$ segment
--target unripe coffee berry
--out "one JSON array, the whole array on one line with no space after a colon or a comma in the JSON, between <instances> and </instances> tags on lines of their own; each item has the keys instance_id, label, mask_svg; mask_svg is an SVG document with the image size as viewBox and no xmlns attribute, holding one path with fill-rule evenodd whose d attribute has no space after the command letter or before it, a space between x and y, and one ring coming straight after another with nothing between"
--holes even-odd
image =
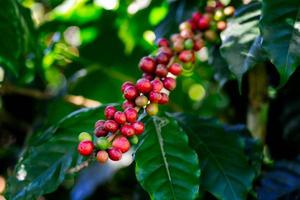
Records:
<instances>
[{"instance_id":1,"label":"unripe coffee berry","mask_svg":"<svg viewBox=\"0 0 300 200\"><path fill-rule=\"evenodd\" d=\"M138 96L135 100L135 104L140 107L143 107L147 105L148 103L148 98L146 96L142 95L140 96Z\"/></svg>"},{"instance_id":2,"label":"unripe coffee berry","mask_svg":"<svg viewBox=\"0 0 300 200\"><path fill-rule=\"evenodd\" d=\"M161 93L161 98L158 103L161 104L167 104L169 101L169 96L167 94L163 93Z\"/></svg>"},{"instance_id":3,"label":"unripe coffee berry","mask_svg":"<svg viewBox=\"0 0 300 200\"><path fill-rule=\"evenodd\" d=\"M129 86L134 86L134 84L132 82L128 81L127 81L122 84L121 89L122 93L124 93L125 89Z\"/></svg>"},{"instance_id":4,"label":"unripe coffee berry","mask_svg":"<svg viewBox=\"0 0 300 200\"><path fill-rule=\"evenodd\" d=\"M145 94L151 91L152 90L152 86L150 80L143 78L142 78L138 80L136 84L136 89L137 87L138 91L144 94Z\"/></svg>"},{"instance_id":5,"label":"unripe coffee berry","mask_svg":"<svg viewBox=\"0 0 300 200\"><path fill-rule=\"evenodd\" d=\"M159 102L161 98L161 94L157 92L153 92L153 91L149 93L149 99L151 103L158 103Z\"/></svg>"},{"instance_id":6,"label":"unripe coffee berry","mask_svg":"<svg viewBox=\"0 0 300 200\"><path fill-rule=\"evenodd\" d=\"M94 149L94 146L92 142L90 141L83 141L79 143L78 147L78 151L81 155L86 156L88 156L92 154Z\"/></svg>"},{"instance_id":7,"label":"unripe coffee berry","mask_svg":"<svg viewBox=\"0 0 300 200\"><path fill-rule=\"evenodd\" d=\"M104 129L109 132L114 133L117 131L119 126L117 122L113 120L107 120L104 125Z\"/></svg>"},{"instance_id":8,"label":"unripe coffee berry","mask_svg":"<svg viewBox=\"0 0 300 200\"><path fill-rule=\"evenodd\" d=\"M122 157L122 153L120 149L116 148L112 148L108 150L108 154L110 159L114 161L117 161L121 159Z\"/></svg>"},{"instance_id":9,"label":"unripe coffee berry","mask_svg":"<svg viewBox=\"0 0 300 200\"><path fill-rule=\"evenodd\" d=\"M113 119L115 112L117 111L115 107L113 106L107 106L104 111L104 116L105 114L106 119Z\"/></svg>"},{"instance_id":10,"label":"unripe coffee berry","mask_svg":"<svg viewBox=\"0 0 300 200\"><path fill-rule=\"evenodd\" d=\"M221 31L225 30L227 26L226 22L222 21L220 21L217 23L217 27L219 31Z\"/></svg>"},{"instance_id":11,"label":"unripe coffee berry","mask_svg":"<svg viewBox=\"0 0 300 200\"><path fill-rule=\"evenodd\" d=\"M160 92L161 91L163 87L163 83L158 79L153 79L155 80L151 81L152 87L152 91L155 92Z\"/></svg>"},{"instance_id":12,"label":"unripe coffee berry","mask_svg":"<svg viewBox=\"0 0 300 200\"><path fill-rule=\"evenodd\" d=\"M166 77L163 81L163 84L166 89L170 91L174 90L176 87L176 80L170 77Z\"/></svg>"},{"instance_id":13,"label":"unripe coffee berry","mask_svg":"<svg viewBox=\"0 0 300 200\"><path fill-rule=\"evenodd\" d=\"M234 14L235 10L236 9L232 6L229 6L225 8L224 9L223 11L226 16L232 16Z\"/></svg>"},{"instance_id":14,"label":"unripe coffee berry","mask_svg":"<svg viewBox=\"0 0 300 200\"><path fill-rule=\"evenodd\" d=\"M126 137L130 137L134 135L135 134L135 130L134 129L131 125L126 124L122 126L120 130L121 134Z\"/></svg>"},{"instance_id":15,"label":"unripe coffee berry","mask_svg":"<svg viewBox=\"0 0 300 200\"><path fill-rule=\"evenodd\" d=\"M126 116L123 112L119 111L117 111L114 116L114 120L119 124L124 124L126 121Z\"/></svg>"},{"instance_id":16,"label":"unripe coffee berry","mask_svg":"<svg viewBox=\"0 0 300 200\"><path fill-rule=\"evenodd\" d=\"M139 66L142 71L146 73L151 73L155 72L156 67L156 63L154 59L150 57L143 57L140 61Z\"/></svg>"},{"instance_id":17,"label":"unripe coffee berry","mask_svg":"<svg viewBox=\"0 0 300 200\"><path fill-rule=\"evenodd\" d=\"M106 163L108 159L108 153L105 151L98 151L96 157L97 161L102 164Z\"/></svg>"},{"instance_id":18,"label":"unripe coffee berry","mask_svg":"<svg viewBox=\"0 0 300 200\"><path fill-rule=\"evenodd\" d=\"M191 30L192 27L191 27L190 23L186 22L182 22L179 26L180 31L187 30Z\"/></svg>"},{"instance_id":19,"label":"unripe coffee berry","mask_svg":"<svg viewBox=\"0 0 300 200\"><path fill-rule=\"evenodd\" d=\"M204 32L204 36L208 41L215 42L218 38L218 36L216 32L212 30L208 30Z\"/></svg>"},{"instance_id":20,"label":"unripe coffee berry","mask_svg":"<svg viewBox=\"0 0 300 200\"><path fill-rule=\"evenodd\" d=\"M124 92L124 96L127 100L131 100L135 99L138 95L138 91L134 86L130 86L126 88Z\"/></svg>"},{"instance_id":21,"label":"unripe coffee berry","mask_svg":"<svg viewBox=\"0 0 300 200\"><path fill-rule=\"evenodd\" d=\"M159 38L161 39L158 39L157 43L159 47L168 47L169 45L169 41L168 40L164 38Z\"/></svg>"},{"instance_id":22,"label":"unripe coffee berry","mask_svg":"<svg viewBox=\"0 0 300 200\"><path fill-rule=\"evenodd\" d=\"M195 42L191 39L187 39L186 41L185 39L184 45L185 49L189 50L193 49L194 43Z\"/></svg>"},{"instance_id":23,"label":"unripe coffee berry","mask_svg":"<svg viewBox=\"0 0 300 200\"><path fill-rule=\"evenodd\" d=\"M118 136L120 137L116 137L112 143L112 147L122 150L120 151L123 153L127 152L130 148L130 144L127 138L123 136Z\"/></svg>"},{"instance_id":24,"label":"unripe coffee berry","mask_svg":"<svg viewBox=\"0 0 300 200\"><path fill-rule=\"evenodd\" d=\"M139 141L137 136L135 135L129 139L130 143L134 145L138 144L138 140Z\"/></svg>"},{"instance_id":25,"label":"unripe coffee berry","mask_svg":"<svg viewBox=\"0 0 300 200\"><path fill-rule=\"evenodd\" d=\"M134 122L132 125L135 131L135 135L141 135L144 131L144 124L141 122Z\"/></svg>"},{"instance_id":26,"label":"unripe coffee berry","mask_svg":"<svg viewBox=\"0 0 300 200\"><path fill-rule=\"evenodd\" d=\"M105 150L109 148L110 146L110 142L106 139L108 138L100 137L102 138L97 138L96 142L95 146L96 144L96 148L103 150Z\"/></svg>"},{"instance_id":27,"label":"unripe coffee berry","mask_svg":"<svg viewBox=\"0 0 300 200\"><path fill-rule=\"evenodd\" d=\"M159 110L158 107L159 106L155 103L151 103L146 107L146 111L148 115L152 116L157 114Z\"/></svg>"},{"instance_id":28,"label":"unripe coffee berry","mask_svg":"<svg viewBox=\"0 0 300 200\"><path fill-rule=\"evenodd\" d=\"M89 133L85 132L81 132L78 137L78 138L80 142L83 141L92 141L92 137Z\"/></svg>"},{"instance_id":29,"label":"unripe coffee berry","mask_svg":"<svg viewBox=\"0 0 300 200\"><path fill-rule=\"evenodd\" d=\"M178 63L173 63L173 64L169 66L168 71L173 74L173 75L178 76L182 73L182 66Z\"/></svg>"},{"instance_id":30,"label":"unripe coffee berry","mask_svg":"<svg viewBox=\"0 0 300 200\"><path fill-rule=\"evenodd\" d=\"M125 110L127 108L131 108L135 107L135 103L127 100L125 100L122 105L122 109Z\"/></svg>"},{"instance_id":31,"label":"unripe coffee berry","mask_svg":"<svg viewBox=\"0 0 300 200\"><path fill-rule=\"evenodd\" d=\"M108 133L108 132L106 129L105 131L104 124L100 126L99 125L96 129L95 127L94 133L96 137L102 137L107 135Z\"/></svg>"},{"instance_id":32,"label":"unripe coffee berry","mask_svg":"<svg viewBox=\"0 0 300 200\"><path fill-rule=\"evenodd\" d=\"M155 72L158 77L166 77L166 76L168 72L168 71L165 65L159 64L158 63L156 70L156 72Z\"/></svg>"},{"instance_id":33,"label":"unripe coffee berry","mask_svg":"<svg viewBox=\"0 0 300 200\"><path fill-rule=\"evenodd\" d=\"M136 121L138 116L138 112L133 108L128 108L124 111L125 117L126 115L127 122L132 123Z\"/></svg>"}]
</instances>

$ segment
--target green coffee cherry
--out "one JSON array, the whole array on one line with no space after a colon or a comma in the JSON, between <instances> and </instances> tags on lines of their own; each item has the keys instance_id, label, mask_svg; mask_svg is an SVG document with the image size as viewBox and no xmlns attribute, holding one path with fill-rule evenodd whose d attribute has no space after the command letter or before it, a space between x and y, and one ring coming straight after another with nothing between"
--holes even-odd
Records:
<instances>
[{"instance_id":1,"label":"green coffee cherry","mask_svg":"<svg viewBox=\"0 0 300 200\"><path fill-rule=\"evenodd\" d=\"M188 39L186 40L185 40L184 44L184 48L188 50L189 50L193 49L194 43L192 39Z\"/></svg>"},{"instance_id":2,"label":"green coffee cherry","mask_svg":"<svg viewBox=\"0 0 300 200\"><path fill-rule=\"evenodd\" d=\"M79 134L78 139L80 142L85 140L86 141L92 141L92 137L89 133L85 132L83 132Z\"/></svg>"},{"instance_id":3,"label":"green coffee cherry","mask_svg":"<svg viewBox=\"0 0 300 200\"><path fill-rule=\"evenodd\" d=\"M101 150L105 150L109 148L110 147L110 143L109 142L106 138L102 137L101 138L97 138L96 143L96 147Z\"/></svg>"},{"instance_id":4,"label":"green coffee cherry","mask_svg":"<svg viewBox=\"0 0 300 200\"><path fill-rule=\"evenodd\" d=\"M139 141L137 136L135 135L129 139L131 144L136 145L138 142Z\"/></svg>"}]
</instances>

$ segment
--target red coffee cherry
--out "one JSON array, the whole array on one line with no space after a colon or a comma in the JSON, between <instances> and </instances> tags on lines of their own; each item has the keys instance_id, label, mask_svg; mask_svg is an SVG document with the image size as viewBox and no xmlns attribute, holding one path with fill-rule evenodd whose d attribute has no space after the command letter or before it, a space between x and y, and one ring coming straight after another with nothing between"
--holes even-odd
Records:
<instances>
[{"instance_id":1,"label":"red coffee cherry","mask_svg":"<svg viewBox=\"0 0 300 200\"><path fill-rule=\"evenodd\" d=\"M97 161L102 164L106 163L108 159L108 153L105 151L98 151L97 155L96 156Z\"/></svg>"},{"instance_id":2,"label":"red coffee cherry","mask_svg":"<svg viewBox=\"0 0 300 200\"><path fill-rule=\"evenodd\" d=\"M161 104L167 104L169 101L169 96L167 94L163 93L161 93L161 98L158 103Z\"/></svg>"},{"instance_id":3,"label":"red coffee cherry","mask_svg":"<svg viewBox=\"0 0 300 200\"><path fill-rule=\"evenodd\" d=\"M156 70L156 72L155 72L158 77L166 77L166 76L168 72L168 70L165 65L159 64L158 63Z\"/></svg>"},{"instance_id":4,"label":"red coffee cherry","mask_svg":"<svg viewBox=\"0 0 300 200\"><path fill-rule=\"evenodd\" d=\"M154 74L144 73L143 73L142 77L146 79L151 81L152 80L156 77L155 76Z\"/></svg>"},{"instance_id":5,"label":"red coffee cherry","mask_svg":"<svg viewBox=\"0 0 300 200\"><path fill-rule=\"evenodd\" d=\"M158 39L157 43L159 47L169 47L169 41L165 38L161 38L159 39Z\"/></svg>"},{"instance_id":6,"label":"red coffee cherry","mask_svg":"<svg viewBox=\"0 0 300 200\"><path fill-rule=\"evenodd\" d=\"M183 62L184 63L194 62L195 58L194 52L189 50L186 50L182 51L179 55L179 60Z\"/></svg>"},{"instance_id":7,"label":"red coffee cherry","mask_svg":"<svg viewBox=\"0 0 300 200\"><path fill-rule=\"evenodd\" d=\"M203 16L199 19L198 24L198 28L203 31L204 30L205 30L209 29L210 23L210 21L208 17L204 16Z\"/></svg>"},{"instance_id":8,"label":"red coffee cherry","mask_svg":"<svg viewBox=\"0 0 300 200\"><path fill-rule=\"evenodd\" d=\"M155 103L151 103L146 107L146 111L148 115L152 116L157 114L159 110L158 107L159 106Z\"/></svg>"},{"instance_id":9,"label":"red coffee cherry","mask_svg":"<svg viewBox=\"0 0 300 200\"><path fill-rule=\"evenodd\" d=\"M104 125L105 121L106 120L100 120L96 121L96 122L94 126L94 128L96 128Z\"/></svg>"},{"instance_id":10,"label":"red coffee cherry","mask_svg":"<svg viewBox=\"0 0 300 200\"><path fill-rule=\"evenodd\" d=\"M156 62L159 64L167 65L169 63L169 59L170 59L168 55L165 53L161 52L160 51L156 57Z\"/></svg>"},{"instance_id":11,"label":"red coffee cherry","mask_svg":"<svg viewBox=\"0 0 300 200\"><path fill-rule=\"evenodd\" d=\"M143 57L140 61L139 66L142 71L146 73L151 73L155 72L156 67L156 63L154 59L150 57Z\"/></svg>"},{"instance_id":12,"label":"red coffee cherry","mask_svg":"<svg viewBox=\"0 0 300 200\"><path fill-rule=\"evenodd\" d=\"M174 51L179 52L183 51L184 49L184 41L176 41L173 43L173 47Z\"/></svg>"},{"instance_id":13,"label":"red coffee cherry","mask_svg":"<svg viewBox=\"0 0 300 200\"><path fill-rule=\"evenodd\" d=\"M152 87L152 91L155 92L160 92L161 91L163 87L163 83L158 79L153 79L155 80L151 81Z\"/></svg>"},{"instance_id":14,"label":"red coffee cherry","mask_svg":"<svg viewBox=\"0 0 300 200\"><path fill-rule=\"evenodd\" d=\"M198 39L194 41L194 45L193 49L196 51L198 51L204 47L205 45L205 44L204 40L200 39Z\"/></svg>"},{"instance_id":15,"label":"red coffee cherry","mask_svg":"<svg viewBox=\"0 0 300 200\"><path fill-rule=\"evenodd\" d=\"M129 86L125 89L124 93L124 97L128 100L134 100L139 94L137 89L135 88L137 87Z\"/></svg>"},{"instance_id":16,"label":"red coffee cherry","mask_svg":"<svg viewBox=\"0 0 300 200\"><path fill-rule=\"evenodd\" d=\"M173 53L172 49L168 47L160 47L158 50L158 52L165 53L169 58L172 57Z\"/></svg>"},{"instance_id":17,"label":"red coffee cherry","mask_svg":"<svg viewBox=\"0 0 300 200\"><path fill-rule=\"evenodd\" d=\"M199 12L194 12L192 15L192 19L194 22L198 22L202 16L203 15Z\"/></svg>"},{"instance_id":18,"label":"red coffee cherry","mask_svg":"<svg viewBox=\"0 0 300 200\"><path fill-rule=\"evenodd\" d=\"M126 137L122 136L117 136L119 137L116 137L112 143L112 147L122 150L120 151L123 153L127 152L130 148L130 143Z\"/></svg>"},{"instance_id":19,"label":"red coffee cherry","mask_svg":"<svg viewBox=\"0 0 300 200\"><path fill-rule=\"evenodd\" d=\"M90 141L85 140L85 141L80 142L78 146L78 151L81 155L85 156L89 156L90 155L93 153L94 147L93 143Z\"/></svg>"},{"instance_id":20,"label":"red coffee cherry","mask_svg":"<svg viewBox=\"0 0 300 200\"><path fill-rule=\"evenodd\" d=\"M135 100L135 104L140 107L143 107L147 105L148 103L148 98L146 96L142 95L140 96L138 96Z\"/></svg>"},{"instance_id":21,"label":"red coffee cherry","mask_svg":"<svg viewBox=\"0 0 300 200\"><path fill-rule=\"evenodd\" d=\"M115 107L113 106L107 106L104 111L105 118L108 119L113 119L115 112L117 111Z\"/></svg>"},{"instance_id":22,"label":"red coffee cherry","mask_svg":"<svg viewBox=\"0 0 300 200\"><path fill-rule=\"evenodd\" d=\"M125 89L129 86L134 86L134 84L132 82L128 81L127 81L122 84L121 89L122 93L124 93Z\"/></svg>"},{"instance_id":23,"label":"red coffee cherry","mask_svg":"<svg viewBox=\"0 0 300 200\"><path fill-rule=\"evenodd\" d=\"M189 19L188 22L190 24L191 28L193 31L197 30L197 26L198 28L197 23L199 21L194 21L191 19Z\"/></svg>"},{"instance_id":24,"label":"red coffee cherry","mask_svg":"<svg viewBox=\"0 0 300 200\"><path fill-rule=\"evenodd\" d=\"M170 91L174 90L176 87L176 80L170 77L166 77L163 81L163 84L166 89Z\"/></svg>"},{"instance_id":25,"label":"red coffee cherry","mask_svg":"<svg viewBox=\"0 0 300 200\"><path fill-rule=\"evenodd\" d=\"M135 130L134 129L131 125L127 124L126 124L122 126L120 130L121 134L126 137L130 137L134 135L135 134Z\"/></svg>"},{"instance_id":26,"label":"red coffee cherry","mask_svg":"<svg viewBox=\"0 0 300 200\"><path fill-rule=\"evenodd\" d=\"M108 133L108 132L104 127L105 122L103 125L97 127L94 131L95 136L98 137L103 137L107 135Z\"/></svg>"},{"instance_id":27,"label":"red coffee cherry","mask_svg":"<svg viewBox=\"0 0 300 200\"><path fill-rule=\"evenodd\" d=\"M107 120L104 125L104 129L109 132L114 133L117 131L119 126L117 122L113 120Z\"/></svg>"},{"instance_id":28,"label":"red coffee cherry","mask_svg":"<svg viewBox=\"0 0 300 200\"><path fill-rule=\"evenodd\" d=\"M141 122L136 122L132 124L133 127L135 131L135 135L141 135L144 131L144 124Z\"/></svg>"},{"instance_id":29,"label":"red coffee cherry","mask_svg":"<svg viewBox=\"0 0 300 200\"><path fill-rule=\"evenodd\" d=\"M168 69L169 72L176 76L179 76L182 72L182 66L181 65L177 63L173 63Z\"/></svg>"},{"instance_id":30,"label":"red coffee cherry","mask_svg":"<svg viewBox=\"0 0 300 200\"><path fill-rule=\"evenodd\" d=\"M144 94L145 94L151 91L152 90L152 86L150 81L148 79L142 78L138 80L136 84L136 89L137 87L138 91Z\"/></svg>"},{"instance_id":31,"label":"red coffee cherry","mask_svg":"<svg viewBox=\"0 0 300 200\"><path fill-rule=\"evenodd\" d=\"M122 105L122 109L125 110L127 108L131 108L135 107L135 103L127 100L125 100Z\"/></svg>"},{"instance_id":32,"label":"red coffee cherry","mask_svg":"<svg viewBox=\"0 0 300 200\"><path fill-rule=\"evenodd\" d=\"M122 112L121 111L117 111L114 115L114 120L119 124L124 124L126 121L126 115Z\"/></svg>"},{"instance_id":33,"label":"red coffee cherry","mask_svg":"<svg viewBox=\"0 0 300 200\"><path fill-rule=\"evenodd\" d=\"M135 122L138 116L138 112L133 108L128 108L124 111L127 121L128 122L132 123Z\"/></svg>"},{"instance_id":34,"label":"red coffee cherry","mask_svg":"<svg viewBox=\"0 0 300 200\"><path fill-rule=\"evenodd\" d=\"M153 92L153 91L149 93L149 99L151 103L158 103L159 102L161 98L161 94L157 92Z\"/></svg>"},{"instance_id":35,"label":"red coffee cherry","mask_svg":"<svg viewBox=\"0 0 300 200\"><path fill-rule=\"evenodd\" d=\"M117 161L121 159L122 157L122 153L120 149L116 148L112 148L108 150L108 154L110 159L114 161Z\"/></svg>"}]
</instances>

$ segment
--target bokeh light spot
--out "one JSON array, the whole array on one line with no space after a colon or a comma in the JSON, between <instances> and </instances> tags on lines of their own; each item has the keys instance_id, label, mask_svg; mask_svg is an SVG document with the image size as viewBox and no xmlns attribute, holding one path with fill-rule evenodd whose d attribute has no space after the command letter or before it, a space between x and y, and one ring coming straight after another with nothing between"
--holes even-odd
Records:
<instances>
[{"instance_id":1,"label":"bokeh light spot","mask_svg":"<svg viewBox=\"0 0 300 200\"><path fill-rule=\"evenodd\" d=\"M205 88L200 84L193 84L189 89L188 93L190 98L195 101L199 101L203 100L204 96L205 98L206 93Z\"/></svg>"},{"instance_id":2,"label":"bokeh light spot","mask_svg":"<svg viewBox=\"0 0 300 200\"><path fill-rule=\"evenodd\" d=\"M152 31L148 30L144 32L143 35L144 40L148 42L149 44L153 44L156 38L155 33Z\"/></svg>"}]
</instances>

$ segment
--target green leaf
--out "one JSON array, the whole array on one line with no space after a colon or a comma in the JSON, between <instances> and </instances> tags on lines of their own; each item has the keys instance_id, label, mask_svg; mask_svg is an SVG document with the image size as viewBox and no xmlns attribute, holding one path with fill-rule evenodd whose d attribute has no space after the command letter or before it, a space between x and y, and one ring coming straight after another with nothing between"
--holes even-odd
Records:
<instances>
[{"instance_id":1,"label":"green leaf","mask_svg":"<svg viewBox=\"0 0 300 200\"><path fill-rule=\"evenodd\" d=\"M199 179L200 173L197 155L188 145L188 139L185 133L178 125L174 119L166 117L152 117L147 122L145 132L136 153L136 175L138 180L142 186L150 195L152 199L176 199L178 200L195 199L198 193L199 187Z\"/></svg>"},{"instance_id":2,"label":"green leaf","mask_svg":"<svg viewBox=\"0 0 300 200\"><path fill-rule=\"evenodd\" d=\"M78 135L80 132L85 131L92 133L95 121L103 116L103 111L104 107L88 109L82 109L74 112L63 118L60 122L33 138L25 152L21 157L19 162L17 165L13 176L9 179L7 193L7 197L12 200L36 199L40 195L52 192L62 183L65 178L68 169L77 165L82 161L82 157L77 153Z\"/></svg>"},{"instance_id":3,"label":"green leaf","mask_svg":"<svg viewBox=\"0 0 300 200\"><path fill-rule=\"evenodd\" d=\"M283 86L287 82L289 78L300 64L300 30L299 26L300 20L300 1L290 0L264 0L262 6L262 18L260 22L260 29L262 33L263 41L263 47L266 51L271 61L276 67L280 75L280 86Z\"/></svg>"},{"instance_id":4,"label":"green leaf","mask_svg":"<svg viewBox=\"0 0 300 200\"><path fill-rule=\"evenodd\" d=\"M236 133L231 129L227 129L220 124L214 121L200 119L199 117L181 114L174 115L174 117L179 123L189 136L191 145L196 151L198 155L202 172L201 176L200 187L201 187L211 193L219 199L226 200L237 200L246 199L248 191L251 189L253 178L254 180L255 174L254 170L249 165L243 147L244 145L241 141Z\"/></svg>"},{"instance_id":5,"label":"green leaf","mask_svg":"<svg viewBox=\"0 0 300 200\"><path fill-rule=\"evenodd\" d=\"M236 16L228 21L228 26L226 30L221 33L222 44L221 48L221 53L229 65L229 68L233 73L241 84L243 75L252 67L256 64L265 60L264 53L261 46L261 38L259 37L260 33L258 24L261 13L261 2L254 2L242 7L236 11Z\"/></svg>"}]
</instances>

